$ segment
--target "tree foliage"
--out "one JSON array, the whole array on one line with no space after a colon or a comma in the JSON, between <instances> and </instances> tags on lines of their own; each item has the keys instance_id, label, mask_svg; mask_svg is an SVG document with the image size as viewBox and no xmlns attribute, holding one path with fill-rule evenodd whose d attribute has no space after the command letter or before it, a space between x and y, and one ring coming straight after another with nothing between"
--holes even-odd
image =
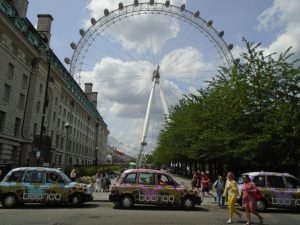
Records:
<instances>
[{"instance_id":1,"label":"tree foliage","mask_svg":"<svg viewBox=\"0 0 300 225\"><path fill-rule=\"evenodd\" d=\"M190 162L215 163L227 165L227 168L246 170L254 169L265 170L293 170L300 164L300 100L300 78L299 73L300 69L295 61L291 61L293 54L290 54L290 49L279 55L275 54L267 55L260 49L260 44L250 43L244 39L247 49L246 53L241 54L242 60L236 62L232 68L220 68L219 75L212 80L206 89L199 90L197 95L191 94L186 96L175 106L170 109L170 119L159 135L158 146L152 157L153 162L160 164L174 162Z\"/></svg>"}]
</instances>

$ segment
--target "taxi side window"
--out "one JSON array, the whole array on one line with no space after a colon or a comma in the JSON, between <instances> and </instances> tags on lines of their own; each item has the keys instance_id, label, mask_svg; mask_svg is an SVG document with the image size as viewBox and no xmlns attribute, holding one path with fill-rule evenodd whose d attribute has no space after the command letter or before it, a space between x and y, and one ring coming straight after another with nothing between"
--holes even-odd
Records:
<instances>
[{"instance_id":1,"label":"taxi side window","mask_svg":"<svg viewBox=\"0 0 300 225\"><path fill-rule=\"evenodd\" d=\"M286 177L287 187L287 188L296 189L300 188L300 182L294 178L290 177Z\"/></svg>"},{"instance_id":2,"label":"taxi side window","mask_svg":"<svg viewBox=\"0 0 300 225\"><path fill-rule=\"evenodd\" d=\"M257 185L255 186L264 187L265 187L265 176L263 175L259 175L261 176L256 176L253 178L253 182Z\"/></svg>"},{"instance_id":3,"label":"taxi side window","mask_svg":"<svg viewBox=\"0 0 300 225\"><path fill-rule=\"evenodd\" d=\"M155 183L155 174L153 173L143 173L143 172L139 174L139 182L138 182L139 184L154 185Z\"/></svg>"},{"instance_id":4,"label":"taxi side window","mask_svg":"<svg viewBox=\"0 0 300 225\"><path fill-rule=\"evenodd\" d=\"M47 183L62 183L64 182L60 175L58 173L54 172L48 172L47 175L46 179Z\"/></svg>"},{"instance_id":5,"label":"taxi side window","mask_svg":"<svg viewBox=\"0 0 300 225\"><path fill-rule=\"evenodd\" d=\"M172 185L174 185L174 183L172 179L164 174L161 174L158 176L158 180L159 184Z\"/></svg>"},{"instance_id":6,"label":"taxi side window","mask_svg":"<svg viewBox=\"0 0 300 225\"><path fill-rule=\"evenodd\" d=\"M284 181L283 182L283 177L279 176L268 176L267 178L268 182L268 186L270 187L277 188L285 188Z\"/></svg>"},{"instance_id":7,"label":"taxi side window","mask_svg":"<svg viewBox=\"0 0 300 225\"><path fill-rule=\"evenodd\" d=\"M136 179L136 173L130 173L124 178L123 183L130 184L135 183Z\"/></svg>"},{"instance_id":8,"label":"taxi side window","mask_svg":"<svg viewBox=\"0 0 300 225\"><path fill-rule=\"evenodd\" d=\"M25 175L24 182L35 183L43 183L44 172L42 171L27 171Z\"/></svg>"},{"instance_id":9,"label":"taxi side window","mask_svg":"<svg viewBox=\"0 0 300 225\"><path fill-rule=\"evenodd\" d=\"M8 177L7 182L21 182L22 180L22 176L23 178L24 171L16 171L14 172Z\"/></svg>"}]
</instances>

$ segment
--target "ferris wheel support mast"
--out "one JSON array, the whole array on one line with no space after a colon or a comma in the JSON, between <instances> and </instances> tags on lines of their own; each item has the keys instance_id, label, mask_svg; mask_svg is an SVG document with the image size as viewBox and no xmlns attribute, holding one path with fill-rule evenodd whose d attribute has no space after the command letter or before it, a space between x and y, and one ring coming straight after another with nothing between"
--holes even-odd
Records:
<instances>
[{"instance_id":1,"label":"ferris wheel support mast","mask_svg":"<svg viewBox=\"0 0 300 225\"><path fill-rule=\"evenodd\" d=\"M159 70L159 65L158 65L156 70L153 73L153 78L152 76L153 83L149 98L147 108L146 113L143 130L141 145L140 151L138 156L136 165L138 169L140 167L142 163L142 158L141 160L142 154L142 153L144 150L144 148L147 144L146 139L149 127L150 119L150 115L153 103L153 98L157 84L158 86L159 84L160 75ZM160 92L162 93L161 86L160 88ZM165 99L164 100L165 102ZM165 106L164 107L165 109ZM166 107L167 109L167 106Z\"/></svg>"}]
</instances>

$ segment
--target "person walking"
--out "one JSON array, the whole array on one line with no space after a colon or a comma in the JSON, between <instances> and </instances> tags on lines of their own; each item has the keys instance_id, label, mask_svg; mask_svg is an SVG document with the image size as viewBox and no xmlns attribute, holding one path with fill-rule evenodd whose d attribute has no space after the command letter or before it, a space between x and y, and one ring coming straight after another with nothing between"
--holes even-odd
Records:
<instances>
[{"instance_id":1,"label":"person walking","mask_svg":"<svg viewBox=\"0 0 300 225\"><path fill-rule=\"evenodd\" d=\"M192 186L193 188L197 188L198 191L200 191L201 185L201 180L200 171L196 171L193 176L192 181Z\"/></svg>"},{"instance_id":2,"label":"person walking","mask_svg":"<svg viewBox=\"0 0 300 225\"><path fill-rule=\"evenodd\" d=\"M222 196L224 191L225 186L225 182L222 176L218 176L218 178L213 185L214 189L215 188L217 195L217 200L218 204L220 207L224 207L225 199L226 198Z\"/></svg>"},{"instance_id":3,"label":"person walking","mask_svg":"<svg viewBox=\"0 0 300 225\"><path fill-rule=\"evenodd\" d=\"M245 209L246 217L247 221L245 225L250 225L251 223L251 218L250 214L252 213L258 217L261 225L262 223L263 225L263 217L257 212L255 208L256 204L256 201L254 197L254 192L258 190L255 189L257 188L254 182L253 183L248 175L244 175L243 178L243 185L241 191L242 205Z\"/></svg>"},{"instance_id":4,"label":"person walking","mask_svg":"<svg viewBox=\"0 0 300 225\"><path fill-rule=\"evenodd\" d=\"M102 174L99 172L97 172L95 178L96 176L96 180L95 191L98 192L98 191L101 192L101 182Z\"/></svg>"},{"instance_id":5,"label":"person walking","mask_svg":"<svg viewBox=\"0 0 300 225\"><path fill-rule=\"evenodd\" d=\"M73 168L70 174L71 181L74 182L75 181L77 177L76 170L74 169Z\"/></svg>"},{"instance_id":6,"label":"person walking","mask_svg":"<svg viewBox=\"0 0 300 225\"><path fill-rule=\"evenodd\" d=\"M229 217L227 223L227 224L231 224L232 222L233 213L234 213L239 217L239 221L241 220L242 214L238 212L236 208L234 206L236 202L237 197L239 194L237 182L234 180L234 176L232 172L228 172L227 174L227 178L223 195L221 196L229 198L228 199L227 201L228 203Z\"/></svg>"},{"instance_id":7,"label":"person walking","mask_svg":"<svg viewBox=\"0 0 300 225\"><path fill-rule=\"evenodd\" d=\"M208 195L214 198L216 202L217 200L217 198L209 192L209 185L210 179L208 173L208 171L205 172L201 172L201 178L202 190L203 200L205 196L205 191L207 194Z\"/></svg>"}]
</instances>

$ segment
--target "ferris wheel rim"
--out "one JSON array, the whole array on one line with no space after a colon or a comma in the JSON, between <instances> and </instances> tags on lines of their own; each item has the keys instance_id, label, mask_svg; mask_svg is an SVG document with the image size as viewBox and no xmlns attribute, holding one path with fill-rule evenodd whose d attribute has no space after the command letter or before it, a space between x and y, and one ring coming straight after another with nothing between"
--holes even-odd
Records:
<instances>
[{"instance_id":1,"label":"ferris wheel rim","mask_svg":"<svg viewBox=\"0 0 300 225\"><path fill-rule=\"evenodd\" d=\"M233 46L228 45L221 35L217 31L212 25L209 20L208 22L201 17L199 11L197 11L194 13L182 7L184 4L181 7L169 4L168 6L164 3L155 3L151 1L150 2L138 3L138 5L134 4L130 4L122 7L122 9L118 8L110 12L106 8L104 11L105 15L101 17L85 31L80 31L82 35L77 44L74 48L72 47L74 50L70 64L70 74L74 77L77 72L81 72L81 67L84 61L85 55L91 45L86 42L94 37L92 36L94 35L99 36L98 30L104 27L104 25L108 25L106 28L116 22L113 21L120 21L126 18L131 15L134 16L140 15L142 11L143 14L152 13L160 14L165 13L165 16L174 16L183 21L191 24L195 26L200 32L204 31L208 35L207 38L211 40L217 45L214 47L221 51L221 54L224 58L228 66L230 67L234 64L234 59L230 50ZM78 63L79 56L81 56L81 61ZM85 52L81 51L86 47ZM96 38L95 38L90 42L92 43ZM127 9L133 9L131 11ZM77 67L80 66L79 70ZM100 24L104 21L104 23ZM105 30L104 28L102 32Z\"/></svg>"}]
</instances>

